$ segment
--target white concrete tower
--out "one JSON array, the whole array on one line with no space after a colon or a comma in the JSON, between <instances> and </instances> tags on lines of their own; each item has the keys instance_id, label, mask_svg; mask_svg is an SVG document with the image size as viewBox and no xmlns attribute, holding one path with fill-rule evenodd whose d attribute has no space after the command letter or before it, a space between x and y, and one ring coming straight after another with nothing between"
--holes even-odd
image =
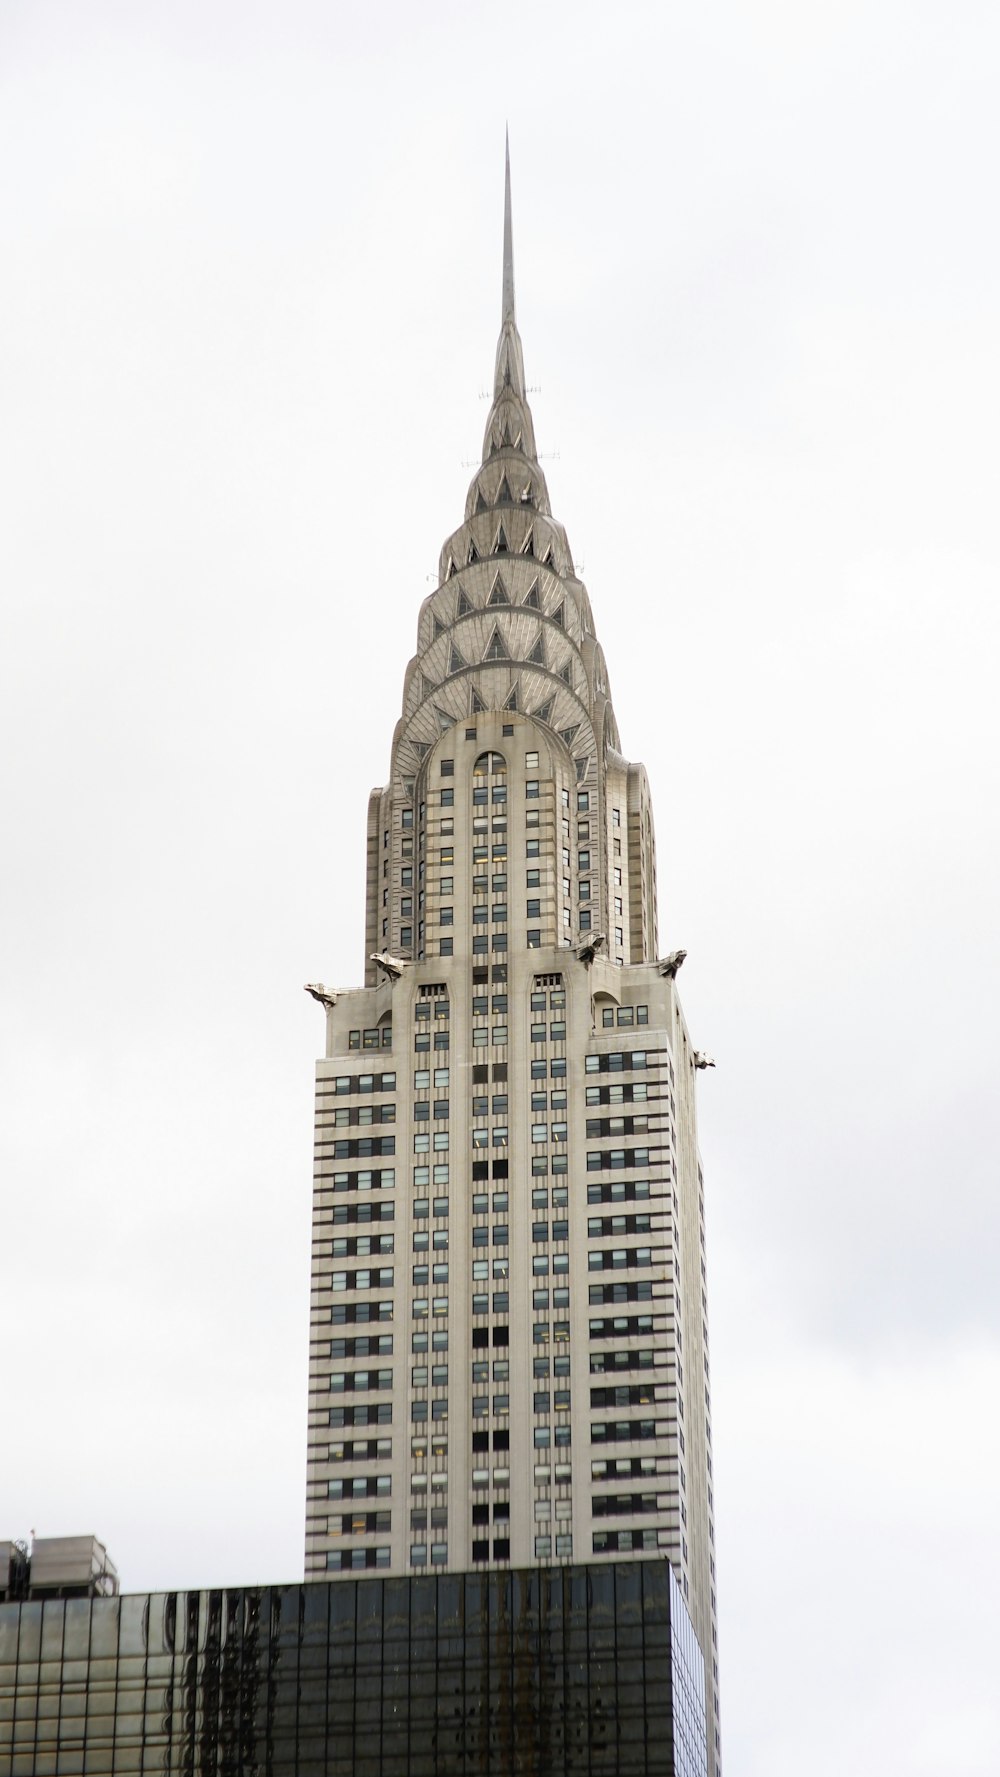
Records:
<instances>
[{"instance_id":1,"label":"white concrete tower","mask_svg":"<svg viewBox=\"0 0 1000 1777\"><path fill-rule=\"evenodd\" d=\"M376 1568L388 1573L670 1558L706 1659L710 1765L716 1769L718 1725L711 1444L703 1200L695 1121L695 1058L676 993L677 956L657 961L655 842L646 771L624 758L592 612L538 462L515 314L509 160L506 169L501 329L482 462L467 493L464 520L442 548L438 587L422 604L386 786L371 793L368 824L366 986L328 998L326 1056L318 1063L306 1579Z\"/></svg>"}]
</instances>

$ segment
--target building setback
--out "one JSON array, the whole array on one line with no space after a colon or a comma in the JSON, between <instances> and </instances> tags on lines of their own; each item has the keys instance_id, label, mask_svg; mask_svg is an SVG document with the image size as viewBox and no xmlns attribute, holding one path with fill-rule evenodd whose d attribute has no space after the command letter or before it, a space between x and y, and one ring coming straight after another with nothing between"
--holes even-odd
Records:
<instances>
[{"instance_id":1,"label":"building setback","mask_svg":"<svg viewBox=\"0 0 1000 1777\"><path fill-rule=\"evenodd\" d=\"M469 485L463 521L442 547L437 588L420 606L416 652L406 671L388 784L370 795L365 986L338 992L309 988L326 1007L326 1055L317 1066L306 1580L378 1570L390 1575L493 1573L559 1563L669 1562L706 1660L710 1768L719 1768L712 1473L703 1193L695 1124L695 1073L708 1062L692 1048L675 987L682 953L658 957L654 824L645 769L624 757L592 611L538 460L515 317L509 159L506 172L501 327L481 465Z\"/></svg>"}]
</instances>

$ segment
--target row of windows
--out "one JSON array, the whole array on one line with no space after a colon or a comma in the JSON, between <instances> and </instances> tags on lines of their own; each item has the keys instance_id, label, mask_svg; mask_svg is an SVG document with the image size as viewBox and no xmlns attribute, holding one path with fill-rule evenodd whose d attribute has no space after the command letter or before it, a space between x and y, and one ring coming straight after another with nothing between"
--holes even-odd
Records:
<instances>
[{"instance_id":1,"label":"row of windows","mask_svg":"<svg viewBox=\"0 0 1000 1777\"><path fill-rule=\"evenodd\" d=\"M656 1115L651 1118L646 1113L640 1115L586 1118L586 1139L593 1139L608 1135L629 1135L648 1132L651 1127L658 1127Z\"/></svg>"},{"instance_id":2,"label":"row of windows","mask_svg":"<svg viewBox=\"0 0 1000 1777\"><path fill-rule=\"evenodd\" d=\"M643 1268L652 1265L652 1248L639 1248L590 1250L588 1254L588 1270L592 1271Z\"/></svg>"},{"instance_id":3,"label":"row of windows","mask_svg":"<svg viewBox=\"0 0 1000 1777\"><path fill-rule=\"evenodd\" d=\"M603 1104L616 1104L638 1102L647 1102L649 1098L649 1087L646 1082L632 1082L634 1083L599 1086L587 1086L585 1090L585 1101L588 1106Z\"/></svg>"},{"instance_id":4,"label":"row of windows","mask_svg":"<svg viewBox=\"0 0 1000 1777\"><path fill-rule=\"evenodd\" d=\"M391 1389L393 1373L391 1369L377 1369L346 1372L334 1372L329 1375L328 1382L330 1392L342 1393L349 1392L379 1392Z\"/></svg>"},{"instance_id":5,"label":"row of windows","mask_svg":"<svg viewBox=\"0 0 1000 1777\"><path fill-rule=\"evenodd\" d=\"M391 1496L391 1475L380 1474L328 1480L327 1495L330 1500L370 1497Z\"/></svg>"},{"instance_id":6,"label":"row of windows","mask_svg":"<svg viewBox=\"0 0 1000 1777\"><path fill-rule=\"evenodd\" d=\"M393 1286L394 1278L394 1267L382 1267L332 1272L329 1278L329 1288L336 1293L352 1290L367 1290Z\"/></svg>"},{"instance_id":7,"label":"row of windows","mask_svg":"<svg viewBox=\"0 0 1000 1777\"><path fill-rule=\"evenodd\" d=\"M335 1095L355 1095L383 1091L395 1091L396 1075L393 1071L384 1073L342 1076L337 1076L318 1089L318 1097Z\"/></svg>"},{"instance_id":8,"label":"row of windows","mask_svg":"<svg viewBox=\"0 0 1000 1777\"><path fill-rule=\"evenodd\" d=\"M381 1235L340 1237L334 1238L331 1244L331 1255L334 1259L356 1256L368 1256L394 1253L394 1234Z\"/></svg>"},{"instance_id":9,"label":"row of windows","mask_svg":"<svg viewBox=\"0 0 1000 1777\"><path fill-rule=\"evenodd\" d=\"M430 1561L432 1565L446 1565L448 1558L448 1542L431 1542L430 1547ZM418 1566L426 1565L428 1560L428 1545L424 1542L411 1544L409 1557L411 1565Z\"/></svg>"},{"instance_id":10,"label":"row of windows","mask_svg":"<svg viewBox=\"0 0 1000 1777\"><path fill-rule=\"evenodd\" d=\"M650 1214L588 1218L588 1237L594 1238L641 1233L648 1233L652 1231Z\"/></svg>"},{"instance_id":11,"label":"row of windows","mask_svg":"<svg viewBox=\"0 0 1000 1777\"><path fill-rule=\"evenodd\" d=\"M639 1348L590 1353L590 1372L596 1374L647 1369L651 1369L664 1361L663 1355L658 1353L652 1348Z\"/></svg>"},{"instance_id":12,"label":"row of windows","mask_svg":"<svg viewBox=\"0 0 1000 1777\"><path fill-rule=\"evenodd\" d=\"M653 1315L639 1315L635 1316L621 1316L591 1319L589 1323L589 1334L592 1339L605 1338L616 1338L642 1334L652 1335L654 1324Z\"/></svg>"},{"instance_id":13,"label":"row of windows","mask_svg":"<svg viewBox=\"0 0 1000 1777\"><path fill-rule=\"evenodd\" d=\"M327 1519L327 1536L333 1538L391 1532L391 1510L346 1514Z\"/></svg>"},{"instance_id":14,"label":"row of windows","mask_svg":"<svg viewBox=\"0 0 1000 1777\"><path fill-rule=\"evenodd\" d=\"M648 1005L641 1004L636 1006L603 1006L602 1011L602 1028L621 1027L640 1026L648 1024ZM620 911L620 903L616 902L616 909Z\"/></svg>"},{"instance_id":15,"label":"row of windows","mask_svg":"<svg viewBox=\"0 0 1000 1777\"><path fill-rule=\"evenodd\" d=\"M609 1052L602 1054L588 1054L585 1059L585 1069L587 1073L629 1071L646 1069L648 1064L646 1051L635 1051L633 1052Z\"/></svg>"},{"instance_id":16,"label":"row of windows","mask_svg":"<svg viewBox=\"0 0 1000 1777\"><path fill-rule=\"evenodd\" d=\"M333 1148L333 1158L340 1159L388 1156L395 1154L395 1136L390 1136L379 1137L338 1139L333 1142L316 1141L317 1148Z\"/></svg>"},{"instance_id":17,"label":"row of windows","mask_svg":"<svg viewBox=\"0 0 1000 1777\"><path fill-rule=\"evenodd\" d=\"M591 1306L608 1305L630 1302L653 1300L653 1286L651 1281L636 1280L601 1285L593 1284L589 1286L589 1302Z\"/></svg>"},{"instance_id":18,"label":"row of windows","mask_svg":"<svg viewBox=\"0 0 1000 1777\"><path fill-rule=\"evenodd\" d=\"M381 1169L379 1170L340 1171L322 1178L322 1188L339 1192L392 1190L395 1186L395 1169Z\"/></svg>"},{"instance_id":19,"label":"row of windows","mask_svg":"<svg viewBox=\"0 0 1000 1777\"><path fill-rule=\"evenodd\" d=\"M392 1455L392 1439L360 1439L330 1443L328 1451L329 1462L352 1462L362 1460L390 1460Z\"/></svg>"},{"instance_id":20,"label":"row of windows","mask_svg":"<svg viewBox=\"0 0 1000 1777\"><path fill-rule=\"evenodd\" d=\"M652 1419L638 1419L623 1421L600 1421L591 1423L591 1443L594 1444L653 1440L657 1436L656 1421Z\"/></svg>"},{"instance_id":21,"label":"row of windows","mask_svg":"<svg viewBox=\"0 0 1000 1777\"><path fill-rule=\"evenodd\" d=\"M390 1221L394 1219L394 1206L392 1202L381 1203L362 1202L335 1206L328 1214L328 1218L334 1225L345 1224L357 1224Z\"/></svg>"},{"instance_id":22,"label":"row of windows","mask_svg":"<svg viewBox=\"0 0 1000 1777\"><path fill-rule=\"evenodd\" d=\"M568 1533L556 1534L555 1541L555 1556L572 1555L573 1549L573 1535ZM534 1548L535 1556L541 1558L551 1557L552 1551L552 1540L551 1536L543 1534L535 1537L534 1542Z\"/></svg>"},{"instance_id":23,"label":"row of windows","mask_svg":"<svg viewBox=\"0 0 1000 1777\"><path fill-rule=\"evenodd\" d=\"M435 1186L449 1184L449 1163L437 1163L432 1166L426 1165L418 1165L413 1168L413 1183L414 1189L426 1188L432 1181Z\"/></svg>"},{"instance_id":24,"label":"row of windows","mask_svg":"<svg viewBox=\"0 0 1000 1777\"><path fill-rule=\"evenodd\" d=\"M393 1355L393 1334L380 1334L349 1337L336 1337L330 1343L329 1356L332 1360L362 1357Z\"/></svg>"},{"instance_id":25,"label":"row of windows","mask_svg":"<svg viewBox=\"0 0 1000 1777\"><path fill-rule=\"evenodd\" d=\"M392 1027L389 1022L375 1028L349 1031L349 1050L388 1048L392 1047Z\"/></svg>"},{"instance_id":26,"label":"row of windows","mask_svg":"<svg viewBox=\"0 0 1000 1777\"><path fill-rule=\"evenodd\" d=\"M591 1409L616 1408L654 1404L656 1398L654 1382L649 1382L608 1387L591 1388Z\"/></svg>"},{"instance_id":27,"label":"row of windows","mask_svg":"<svg viewBox=\"0 0 1000 1777\"><path fill-rule=\"evenodd\" d=\"M607 1170L620 1170L647 1167L655 1163L650 1160L650 1151L646 1147L626 1150L591 1150L587 1152L586 1163L588 1171Z\"/></svg>"},{"instance_id":28,"label":"row of windows","mask_svg":"<svg viewBox=\"0 0 1000 1777\"><path fill-rule=\"evenodd\" d=\"M659 1545L658 1533L654 1530L624 1530L594 1532L592 1540L592 1548L595 1553L656 1550Z\"/></svg>"},{"instance_id":29,"label":"row of windows","mask_svg":"<svg viewBox=\"0 0 1000 1777\"><path fill-rule=\"evenodd\" d=\"M329 1311L329 1317L332 1324L362 1324L383 1321L391 1321L393 1317L393 1303L391 1298L380 1300L372 1300L348 1304L334 1304Z\"/></svg>"},{"instance_id":30,"label":"row of windows","mask_svg":"<svg viewBox=\"0 0 1000 1777\"><path fill-rule=\"evenodd\" d=\"M329 1425L334 1428L359 1427L392 1424L392 1402L373 1402L349 1406L332 1407L329 1411Z\"/></svg>"},{"instance_id":31,"label":"row of windows","mask_svg":"<svg viewBox=\"0 0 1000 1777\"><path fill-rule=\"evenodd\" d=\"M426 1423L428 1419L428 1403L425 1399L412 1402L411 1409L411 1422L415 1424ZM431 1409L430 1417L434 1420L439 1421L447 1419L448 1415L448 1402L445 1398L435 1400L430 1403Z\"/></svg>"},{"instance_id":32,"label":"row of windows","mask_svg":"<svg viewBox=\"0 0 1000 1777\"><path fill-rule=\"evenodd\" d=\"M651 1199L651 1185L648 1179L609 1181L598 1183L589 1183L587 1187L587 1203L630 1201Z\"/></svg>"},{"instance_id":33,"label":"row of windows","mask_svg":"<svg viewBox=\"0 0 1000 1777\"><path fill-rule=\"evenodd\" d=\"M391 1563L391 1551L389 1546L378 1546L374 1548L360 1548L338 1551L326 1551L326 1566L328 1571L359 1571L369 1569L388 1568Z\"/></svg>"}]
</instances>

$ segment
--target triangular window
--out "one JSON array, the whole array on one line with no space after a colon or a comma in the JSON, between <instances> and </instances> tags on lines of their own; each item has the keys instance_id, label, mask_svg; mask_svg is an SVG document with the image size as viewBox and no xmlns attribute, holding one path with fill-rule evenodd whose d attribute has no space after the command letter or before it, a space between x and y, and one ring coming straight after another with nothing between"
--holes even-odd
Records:
<instances>
[{"instance_id":1,"label":"triangular window","mask_svg":"<svg viewBox=\"0 0 1000 1777\"><path fill-rule=\"evenodd\" d=\"M433 639L437 639L445 631L445 626L438 617L434 617L434 624Z\"/></svg>"},{"instance_id":2,"label":"triangular window","mask_svg":"<svg viewBox=\"0 0 1000 1777\"><path fill-rule=\"evenodd\" d=\"M421 675L422 691L422 697L427 699L437 687L437 682L432 680L426 675Z\"/></svg>"},{"instance_id":3,"label":"triangular window","mask_svg":"<svg viewBox=\"0 0 1000 1777\"><path fill-rule=\"evenodd\" d=\"M481 489L478 491L475 509L478 514L487 510L487 503Z\"/></svg>"},{"instance_id":4,"label":"triangular window","mask_svg":"<svg viewBox=\"0 0 1000 1777\"><path fill-rule=\"evenodd\" d=\"M464 590L460 590L457 607L457 616L460 617L472 612L473 607Z\"/></svg>"},{"instance_id":5,"label":"triangular window","mask_svg":"<svg viewBox=\"0 0 1000 1777\"><path fill-rule=\"evenodd\" d=\"M523 601L523 605L530 608L539 609L540 603L537 580L533 582Z\"/></svg>"},{"instance_id":6,"label":"triangular window","mask_svg":"<svg viewBox=\"0 0 1000 1777\"><path fill-rule=\"evenodd\" d=\"M463 670L468 664L459 651L453 643L451 649L448 670L450 674Z\"/></svg>"},{"instance_id":7,"label":"triangular window","mask_svg":"<svg viewBox=\"0 0 1000 1777\"><path fill-rule=\"evenodd\" d=\"M543 565L554 567L554 556L551 542L546 550L543 560Z\"/></svg>"},{"instance_id":8,"label":"triangular window","mask_svg":"<svg viewBox=\"0 0 1000 1777\"><path fill-rule=\"evenodd\" d=\"M405 795L411 800L414 793L415 780L412 778L403 778L403 790Z\"/></svg>"},{"instance_id":9,"label":"triangular window","mask_svg":"<svg viewBox=\"0 0 1000 1777\"><path fill-rule=\"evenodd\" d=\"M568 686L572 687L573 683L573 677L571 661L567 660L559 670L559 675Z\"/></svg>"},{"instance_id":10,"label":"triangular window","mask_svg":"<svg viewBox=\"0 0 1000 1777\"><path fill-rule=\"evenodd\" d=\"M454 576L457 570L455 562L453 557L449 556L445 577L446 580Z\"/></svg>"},{"instance_id":11,"label":"triangular window","mask_svg":"<svg viewBox=\"0 0 1000 1777\"><path fill-rule=\"evenodd\" d=\"M499 660L506 660L510 658L509 652L499 628L495 628L483 657L484 661Z\"/></svg>"},{"instance_id":12,"label":"triangular window","mask_svg":"<svg viewBox=\"0 0 1000 1777\"><path fill-rule=\"evenodd\" d=\"M471 713L480 713L485 711L486 706L482 698L476 688L472 685L471 692Z\"/></svg>"},{"instance_id":13,"label":"triangular window","mask_svg":"<svg viewBox=\"0 0 1000 1777\"><path fill-rule=\"evenodd\" d=\"M504 475L499 486L496 497L496 504L512 503L512 498L508 481L506 475Z\"/></svg>"},{"instance_id":14,"label":"triangular window","mask_svg":"<svg viewBox=\"0 0 1000 1777\"><path fill-rule=\"evenodd\" d=\"M583 780L586 775L589 761L587 757L575 759L576 773L578 782Z\"/></svg>"},{"instance_id":15,"label":"triangular window","mask_svg":"<svg viewBox=\"0 0 1000 1777\"><path fill-rule=\"evenodd\" d=\"M534 713L536 719L546 723L550 722L554 703L554 698L549 698L540 705Z\"/></svg>"},{"instance_id":16,"label":"triangular window","mask_svg":"<svg viewBox=\"0 0 1000 1777\"><path fill-rule=\"evenodd\" d=\"M561 739L566 743L567 747L571 747L579 728L579 723L566 729L559 731Z\"/></svg>"},{"instance_id":17,"label":"triangular window","mask_svg":"<svg viewBox=\"0 0 1000 1777\"><path fill-rule=\"evenodd\" d=\"M543 639L540 633L535 643L527 657L528 661L532 663L544 666L546 664Z\"/></svg>"},{"instance_id":18,"label":"triangular window","mask_svg":"<svg viewBox=\"0 0 1000 1777\"><path fill-rule=\"evenodd\" d=\"M430 749L428 743L424 742L414 741L412 744L419 757L423 759Z\"/></svg>"},{"instance_id":19,"label":"triangular window","mask_svg":"<svg viewBox=\"0 0 1000 1777\"><path fill-rule=\"evenodd\" d=\"M507 553L509 548L503 525L498 528L493 550L493 554Z\"/></svg>"},{"instance_id":20,"label":"triangular window","mask_svg":"<svg viewBox=\"0 0 1000 1777\"><path fill-rule=\"evenodd\" d=\"M467 561L469 564L480 561L480 557L474 539L470 543Z\"/></svg>"},{"instance_id":21,"label":"triangular window","mask_svg":"<svg viewBox=\"0 0 1000 1777\"><path fill-rule=\"evenodd\" d=\"M518 695L518 685L515 683L502 706L504 710L513 711L517 712L519 708Z\"/></svg>"},{"instance_id":22,"label":"triangular window","mask_svg":"<svg viewBox=\"0 0 1000 1777\"><path fill-rule=\"evenodd\" d=\"M563 601L555 608L551 614L554 621L562 627L565 627L565 605Z\"/></svg>"},{"instance_id":23,"label":"triangular window","mask_svg":"<svg viewBox=\"0 0 1000 1777\"><path fill-rule=\"evenodd\" d=\"M454 720L451 714L441 709L438 705L434 705L435 711L441 731L445 732L453 726Z\"/></svg>"},{"instance_id":24,"label":"triangular window","mask_svg":"<svg viewBox=\"0 0 1000 1777\"><path fill-rule=\"evenodd\" d=\"M501 577L497 574L487 602L489 606L507 606L511 603Z\"/></svg>"},{"instance_id":25,"label":"triangular window","mask_svg":"<svg viewBox=\"0 0 1000 1777\"><path fill-rule=\"evenodd\" d=\"M533 530L529 527L521 551L522 555L533 558L535 553L534 548Z\"/></svg>"}]
</instances>

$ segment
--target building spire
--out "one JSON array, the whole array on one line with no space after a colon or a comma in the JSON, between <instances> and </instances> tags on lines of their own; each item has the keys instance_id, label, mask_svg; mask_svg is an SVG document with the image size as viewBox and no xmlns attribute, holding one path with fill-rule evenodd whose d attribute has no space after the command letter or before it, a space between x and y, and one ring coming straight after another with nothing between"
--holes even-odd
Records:
<instances>
[{"instance_id":1,"label":"building spire","mask_svg":"<svg viewBox=\"0 0 1000 1777\"><path fill-rule=\"evenodd\" d=\"M516 323L514 284L511 206L509 132L505 132L505 189L501 329L497 348L494 390L494 402L506 395L524 402L525 388L522 349Z\"/></svg>"},{"instance_id":2,"label":"building spire","mask_svg":"<svg viewBox=\"0 0 1000 1777\"><path fill-rule=\"evenodd\" d=\"M512 234L509 130L505 130L505 186L502 299L502 328L509 324L516 326Z\"/></svg>"}]
</instances>

